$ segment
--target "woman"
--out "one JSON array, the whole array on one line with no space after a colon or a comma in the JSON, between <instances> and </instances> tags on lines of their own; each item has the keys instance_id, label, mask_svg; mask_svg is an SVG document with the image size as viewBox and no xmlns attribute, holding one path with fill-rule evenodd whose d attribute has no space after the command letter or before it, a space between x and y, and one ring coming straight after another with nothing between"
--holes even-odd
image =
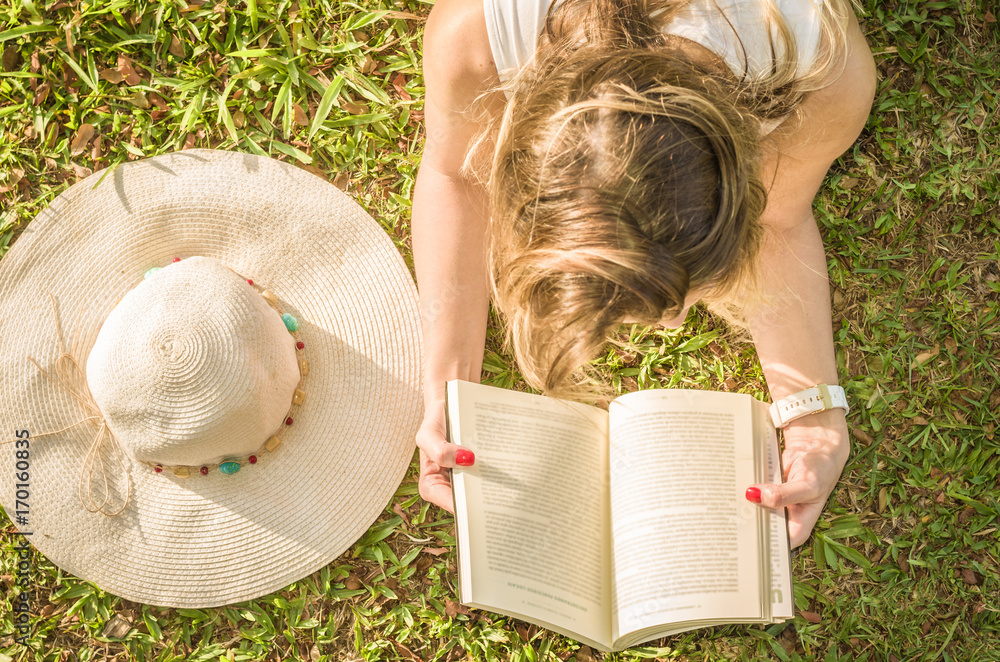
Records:
<instances>
[{"instance_id":1,"label":"woman","mask_svg":"<svg viewBox=\"0 0 1000 662\"><path fill-rule=\"evenodd\" d=\"M817 384L837 384L825 255L810 205L831 163L851 145L864 126L874 93L874 63L847 0L564 0L551 9L547 0L438 0L426 25L424 48L427 137L413 204L413 243L425 339L425 417L416 439L421 451L420 495L451 511L448 468L473 464L472 454L444 439L444 382L451 378L479 381L491 287L526 380L553 395L570 394L582 383L581 367L599 351L608 334L624 321L677 326L698 299L735 312L749 327L774 402ZM792 546L805 542L846 462L850 446L843 409L831 408L792 420L784 429L784 484L748 486L747 498L766 507L788 507ZM490 177L475 177L484 160Z\"/></svg>"}]
</instances>

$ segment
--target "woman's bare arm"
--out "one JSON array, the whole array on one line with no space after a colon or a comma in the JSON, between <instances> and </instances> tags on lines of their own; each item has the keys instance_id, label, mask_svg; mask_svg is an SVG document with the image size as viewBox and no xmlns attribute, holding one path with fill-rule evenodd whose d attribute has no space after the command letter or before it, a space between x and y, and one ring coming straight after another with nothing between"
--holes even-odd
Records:
<instances>
[{"instance_id":1,"label":"woman's bare arm","mask_svg":"<svg viewBox=\"0 0 1000 662\"><path fill-rule=\"evenodd\" d=\"M812 211L812 202L832 162L849 148L865 125L875 91L875 69L873 59L855 19L851 22L844 70L830 86L810 94L802 103L801 118L787 134L779 136L765 158L763 178L770 191L763 217L766 233L760 257L763 289L768 302L751 320L751 330L773 401L819 383L837 384L838 379L832 334L830 298L825 250ZM762 504L769 507L789 506L791 544L796 547L806 540L840 475L849 453L849 439L844 413L837 409L797 419L784 429L786 482L782 485L759 485Z\"/></svg>"},{"instance_id":2,"label":"woman's bare arm","mask_svg":"<svg viewBox=\"0 0 1000 662\"><path fill-rule=\"evenodd\" d=\"M420 496L451 511L452 499L448 468L456 465L457 447L445 442L444 417L444 383L451 378L479 382L486 332L489 292L485 262L487 207L484 188L459 173L478 126L471 108L475 99L495 81L497 75L488 42L481 0L438 0L428 19L424 35L425 126L426 138L415 190L412 217L413 249L420 300L424 346L424 419L416 439L421 451ZM503 102L493 98L487 105L486 112L499 112Z\"/></svg>"}]
</instances>

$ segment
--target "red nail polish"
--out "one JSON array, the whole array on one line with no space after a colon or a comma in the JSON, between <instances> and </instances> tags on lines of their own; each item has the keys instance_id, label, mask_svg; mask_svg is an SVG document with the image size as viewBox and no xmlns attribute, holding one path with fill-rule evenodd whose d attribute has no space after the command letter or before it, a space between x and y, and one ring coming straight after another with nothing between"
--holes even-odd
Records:
<instances>
[{"instance_id":1,"label":"red nail polish","mask_svg":"<svg viewBox=\"0 0 1000 662\"><path fill-rule=\"evenodd\" d=\"M755 487L751 487L746 490L745 496L747 500L754 503L761 503L761 492L759 488Z\"/></svg>"},{"instance_id":2,"label":"red nail polish","mask_svg":"<svg viewBox=\"0 0 1000 662\"><path fill-rule=\"evenodd\" d=\"M467 449L459 449L456 453L456 463L461 466L469 466L473 465L475 461L475 457L473 452Z\"/></svg>"}]
</instances>

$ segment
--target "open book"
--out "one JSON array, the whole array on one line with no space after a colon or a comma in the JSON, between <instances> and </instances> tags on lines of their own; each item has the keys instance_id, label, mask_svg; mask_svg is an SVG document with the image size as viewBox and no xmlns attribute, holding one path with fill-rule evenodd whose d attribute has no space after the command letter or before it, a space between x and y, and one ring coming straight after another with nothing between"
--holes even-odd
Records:
<instances>
[{"instance_id":1,"label":"open book","mask_svg":"<svg viewBox=\"0 0 1000 662\"><path fill-rule=\"evenodd\" d=\"M766 510L745 500L745 489L753 483L781 482L777 437L765 403L743 394L672 389L639 391L616 398L607 411L596 407L460 381L446 385L449 440L475 451L475 466L453 470L461 601L466 605L508 615L559 632L607 652L691 629L726 623L773 623L794 616L788 536L783 512Z\"/></svg>"}]
</instances>

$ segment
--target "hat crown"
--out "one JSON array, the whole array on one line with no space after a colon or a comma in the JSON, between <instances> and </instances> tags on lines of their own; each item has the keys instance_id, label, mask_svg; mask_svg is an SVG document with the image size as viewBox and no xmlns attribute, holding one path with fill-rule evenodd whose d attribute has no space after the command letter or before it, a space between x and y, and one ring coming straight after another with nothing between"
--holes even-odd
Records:
<instances>
[{"instance_id":1,"label":"hat crown","mask_svg":"<svg viewBox=\"0 0 1000 662\"><path fill-rule=\"evenodd\" d=\"M124 448L138 460L155 464L196 466L256 452L282 426L299 379L294 343L279 315L248 282L217 260L195 256L162 268L125 295L104 322L86 364L88 386L107 423Z\"/></svg>"}]
</instances>

